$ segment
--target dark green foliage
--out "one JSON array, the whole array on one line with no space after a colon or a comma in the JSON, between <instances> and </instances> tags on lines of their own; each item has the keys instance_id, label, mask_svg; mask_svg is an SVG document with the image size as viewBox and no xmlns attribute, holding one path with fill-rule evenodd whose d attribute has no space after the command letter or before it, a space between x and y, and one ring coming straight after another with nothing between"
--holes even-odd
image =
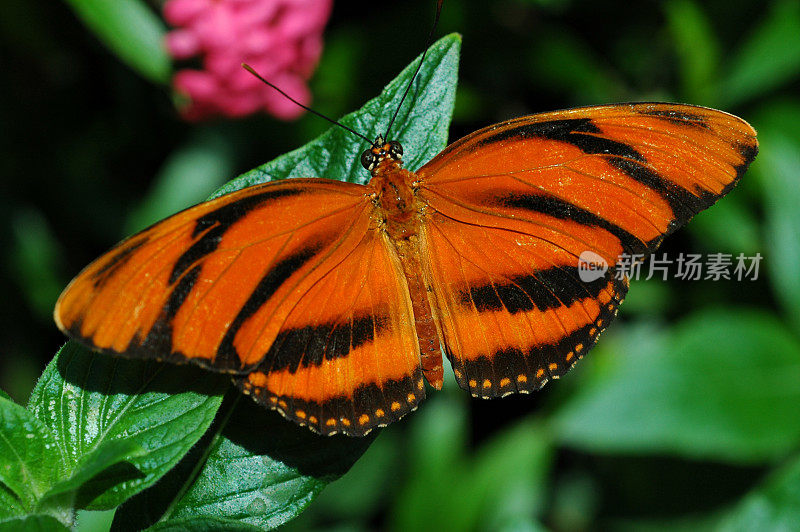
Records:
<instances>
[{"instance_id":1,"label":"dark green foliage","mask_svg":"<svg viewBox=\"0 0 800 532\"><path fill-rule=\"evenodd\" d=\"M770 314L744 307L694 312L667 331L645 328L636 331L632 327L624 339L616 334L588 365L579 389L551 418L557 439L568 445L597 452L679 454L687 457L746 462L778 459L794 449L800 436L800 417L795 406L800 399L800 341Z\"/></svg>"},{"instance_id":2,"label":"dark green foliage","mask_svg":"<svg viewBox=\"0 0 800 532\"><path fill-rule=\"evenodd\" d=\"M450 380L414 414L368 441L322 440L243 400L223 399L228 381L196 370L110 360L68 344L46 370L26 410L0 392L0 530L63 530L66 526L89 529L93 520L132 530L156 522L156 530L255 530L285 521L306 508L286 529L461 528L477 530L694 529L752 530L793 529L798 521L800 427L794 406L800 396L800 98L800 4L794 0L742 3L688 0L659 3L518 0L445 2L439 35L456 30L465 37L451 141L480 127L526 113L616 101L665 100L713 106L747 118L759 132L761 153L736 190L664 243L666 253L762 253L758 281L689 282L652 280L634 282L620 316L572 373L530 397L488 401L472 400ZM290 124L264 118L181 125L165 88L172 68L159 45L164 26L145 1L0 2L0 34L9 63L0 92L8 131L0 163L9 190L0 198L0 238L6 246L2 284L0 386L21 404L62 339L49 318L57 292L79 269L123 236L206 196L236 174L254 167L216 193L267 180L304 175L365 182L357 157L366 144L310 115ZM335 118L362 105L420 51L435 2L418 0L383 7L374 3L336 2L319 68L312 83L315 108ZM394 131L404 145L409 168L415 169L444 146L455 84L423 71ZM371 114L343 119L369 137L380 133L400 86L390 86L390 92L367 105ZM451 37L430 64L454 70L458 41ZM76 508L112 508L125 501L115 514L72 510Z\"/></svg>"}]
</instances>

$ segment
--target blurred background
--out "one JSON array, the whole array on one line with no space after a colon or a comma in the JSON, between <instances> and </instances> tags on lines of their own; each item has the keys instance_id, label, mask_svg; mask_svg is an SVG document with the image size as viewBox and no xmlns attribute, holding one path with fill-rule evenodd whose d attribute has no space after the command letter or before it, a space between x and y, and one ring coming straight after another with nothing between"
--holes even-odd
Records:
<instances>
[{"instance_id":1,"label":"blurred background","mask_svg":"<svg viewBox=\"0 0 800 532\"><path fill-rule=\"evenodd\" d=\"M508 117L574 106L636 100L678 101L719 108L745 118L758 130L762 152L734 192L666 241L661 250L674 257L681 253L762 254L757 280L634 281L619 317L588 356L566 377L533 396L489 401L472 399L450 379L420 410L382 433L346 477L332 484L288 529L354 530L389 529L557 530L800 529L800 229L800 1L732 3L728 1L602 2L559 0L446 1L437 35L463 34L461 69L451 140ZM130 10L121 29L86 1L6 0L0 3L0 38L3 50L2 117L0 232L3 247L0 310L0 386L23 404L45 365L64 341L51 319L54 301L74 274L124 236L205 197L224 182L310 140L328 128L325 122L308 114L288 122L285 108L247 114L247 109L199 107L170 86L175 71L200 64L191 54L191 34L177 34L168 55L161 45L169 25L162 17L164 4L121 1L114 8ZM296 76L297 91L321 112L336 117L355 109L374 95L422 50L435 1L410 0L396 3L334 2L327 25L319 25L324 44L307 52L320 60ZM200 96L204 80L187 80L183 84Z\"/></svg>"}]
</instances>

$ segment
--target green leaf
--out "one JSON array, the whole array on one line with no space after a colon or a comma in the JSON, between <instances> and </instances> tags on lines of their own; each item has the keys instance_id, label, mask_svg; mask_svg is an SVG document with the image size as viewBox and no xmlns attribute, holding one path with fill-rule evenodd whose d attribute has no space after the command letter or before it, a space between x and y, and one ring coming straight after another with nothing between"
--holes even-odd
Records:
<instances>
[{"instance_id":1,"label":"green leaf","mask_svg":"<svg viewBox=\"0 0 800 532\"><path fill-rule=\"evenodd\" d=\"M711 89L713 84L720 56L718 44L707 17L695 1L687 0L678 0L664 4L668 28L674 41L679 61L682 88L682 92L687 101L708 105L713 103L714 93Z\"/></svg>"},{"instance_id":2,"label":"green leaf","mask_svg":"<svg viewBox=\"0 0 800 532\"><path fill-rule=\"evenodd\" d=\"M5 390L0 389L0 398L5 399L6 399L13 402L13 400L9 394L4 391Z\"/></svg>"},{"instance_id":3,"label":"green leaf","mask_svg":"<svg viewBox=\"0 0 800 532\"><path fill-rule=\"evenodd\" d=\"M117 513L114 526L126 530L142 529L158 521L168 524L198 518L231 519L268 529L277 527L300 513L326 485L346 472L367 448L377 434L362 439L343 436L324 437L315 434L284 419L278 414L260 407L248 398L242 398L226 425L223 421L214 426L222 430L200 446L207 449L206 454L196 451L153 488L144 492L124 505ZM203 467L199 475L195 475L198 465Z\"/></svg>"},{"instance_id":4,"label":"green leaf","mask_svg":"<svg viewBox=\"0 0 800 532\"><path fill-rule=\"evenodd\" d=\"M257 526L230 519L202 517L200 518L194 518L178 519L163 523L159 523L147 529L150 532L215 532L219 531L228 532L259 532L265 529Z\"/></svg>"},{"instance_id":5,"label":"green leaf","mask_svg":"<svg viewBox=\"0 0 800 532\"><path fill-rule=\"evenodd\" d=\"M115 515L115 528L140 529L160 521L159 526L177 526L197 518L232 519L266 528L274 528L299 514L326 485L346 472L361 455L377 433L370 438L320 437L245 399L233 412L230 423L218 422L219 434L204 440L179 466L155 486L125 504ZM393 128L396 138L405 143L406 165L414 169L445 147L455 91L460 41L458 35L450 35L433 44L425 57L425 61ZM366 143L339 128L333 128L308 144L232 181L217 191L216 196L271 179L315 175L363 182L368 175L358 161ZM417 62L413 62L375 98L358 111L347 116L341 121L359 131L375 132L385 128L399 102Z\"/></svg>"},{"instance_id":6,"label":"green leaf","mask_svg":"<svg viewBox=\"0 0 800 532\"><path fill-rule=\"evenodd\" d=\"M395 498L391 509L390 530L438 530L452 526L455 531L458 523L448 522L450 515L444 515L438 511L440 503L453 497L452 488L467 478L468 463L465 456L467 444L466 400L463 396L443 394L429 400L411 421L411 437L407 448L414 450L408 457L409 462L406 468L408 478L402 485L402 489Z\"/></svg>"},{"instance_id":7,"label":"green leaf","mask_svg":"<svg viewBox=\"0 0 800 532\"><path fill-rule=\"evenodd\" d=\"M531 419L526 419L501 433L475 452L473 470L460 486L463 497L451 497L445 505L454 516L460 513L471 514L477 527L486 530L505 530L512 529L533 530L544 529L536 519L546 508L548 475L553 459L553 451L549 436L538 421Z\"/></svg>"},{"instance_id":8,"label":"green leaf","mask_svg":"<svg viewBox=\"0 0 800 532\"><path fill-rule=\"evenodd\" d=\"M685 517L652 519L644 518L640 519L636 518L632 519L628 518L617 519L609 523L609 530L613 530L616 532L718 532L720 516L717 512L710 514L691 514Z\"/></svg>"},{"instance_id":9,"label":"green leaf","mask_svg":"<svg viewBox=\"0 0 800 532\"><path fill-rule=\"evenodd\" d=\"M409 477L393 506L391 528L398 530L474 530L537 529L536 515L544 509L546 481L552 460L552 450L549 438L535 420L527 419L500 433L473 452L469 446L465 413L466 401L463 396L441 394L432 399L414 420L414 429L409 447L413 450L407 470Z\"/></svg>"},{"instance_id":10,"label":"green leaf","mask_svg":"<svg viewBox=\"0 0 800 532\"><path fill-rule=\"evenodd\" d=\"M80 510L76 512L75 521L76 525L73 529L74 532L105 532L110 530L115 512L115 510L94 511L88 510Z\"/></svg>"},{"instance_id":11,"label":"green leaf","mask_svg":"<svg viewBox=\"0 0 800 532\"><path fill-rule=\"evenodd\" d=\"M0 481L0 524L3 520L18 516L25 515L29 510L16 494L12 491Z\"/></svg>"},{"instance_id":12,"label":"green leaf","mask_svg":"<svg viewBox=\"0 0 800 532\"><path fill-rule=\"evenodd\" d=\"M800 144L792 142L785 138L773 138L762 163L765 168L766 185L764 189L764 198L768 208L765 213L766 222L765 226L767 253L766 263L775 295L785 308L797 331L800 331L800 277L796 261L800 259L800 212L797 207L800 203L800 188L797 181L797 170L800 166Z\"/></svg>"},{"instance_id":13,"label":"green leaf","mask_svg":"<svg viewBox=\"0 0 800 532\"><path fill-rule=\"evenodd\" d=\"M90 481L110 468L133 457L141 456L146 453L143 448L134 441L128 440L108 440L99 445L94 451L85 457L68 478L60 481L43 496L37 505L37 510L47 513L51 510L72 509L75 505L82 506L81 502L76 500L81 489L92 492L87 486Z\"/></svg>"},{"instance_id":14,"label":"green leaf","mask_svg":"<svg viewBox=\"0 0 800 532\"><path fill-rule=\"evenodd\" d=\"M68 532L70 529L63 524L54 517L49 515L30 515L23 517L4 521L0 521L0 532L58 532L63 531Z\"/></svg>"},{"instance_id":15,"label":"green leaf","mask_svg":"<svg viewBox=\"0 0 800 532\"><path fill-rule=\"evenodd\" d=\"M621 316L631 316L636 314L659 315L670 312L675 305L675 296L668 283L664 282L657 272L652 279L647 280L644 267L643 266L641 278L631 280L631 288L625 298L625 304L620 307Z\"/></svg>"},{"instance_id":16,"label":"green leaf","mask_svg":"<svg viewBox=\"0 0 800 532\"><path fill-rule=\"evenodd\" d=\"M14 494L19 503L12 505L19 509L32 510L36 502L56 480L65 466L58 453L55 437L45 424L23 407L6 398L0 398L0 482Z\"/></svg>"},{"instance_id":17,"label":"green leaf","mask_svg":"<svg viewBox=\"0 0 800 532\"><path fill-rule=\"evenodd\" d=\"M800 277L797 266L800 262L800 212L797 207L800 202L800 188L797 181L797 170L800 166L800 104L775 104L761 112L758 117L759 132L763 147L756 170L762 182L765 219L764 230L765 251L764 266L768 272L774 295L784 308L788 320L792 321L795 331L800 332Z\"/></svg>"},{"instance_id":18,"label":"green leaf","mask_svg":"<svg viewBox=\"0 0 800 532\"><path fill-rule=\"evenodd\" d=\"M800 74L800 4L795 0L782 0L773 4L770 11L751 36L746 40L732 60L728 74L719 84L719 94L721 105L727 107L737 104L761 94L795 78Z\"/></svg>"},{"instance_id":19,"label":"green leaf","mask_svg":"<svg viewBox=\"0 0 800 532\"><path fill-rule=\"evenodd\" d=\"M320 520L344 522L362 521L370 518L375 508L383 507L396 489L399 480L390 472L404 466L404 450L407 444L404 430L388 430L382 432L347 473L337 480L331 489L323 490L308 511L288 526L296 530L312 529Z\"/></svg>"},{"instance_id":20,"label":"green leaf","mask_svg":"<svg viewBox=\"0 0 800 532\"><path fill-rule=\"evenodd\" d=\"M390 138L400 141L404 147L404 164L409 169L414 171L441 151L447 144L449 124L454 102L461 40L459 35L451 34L439 40L429 48L423 65L414 81L390 134ZM360 165L360 154L369 147L365 141L338 127L332 127L318 138L295 150L238 177L217 190L211 197L217 197L248 186L273 180L297 177L320 177L364 184L370 179L369 173ZM369 101L359 110L340 119L341 123L372 139L378 135L383 135L417 65L416 59L387 85L379 96Z\"/></svg>"},{"instance_id":21,"label":"green leaf","mask_svg":"<svg viewBox=\"0 0 800 532\"><path fill-rule=\"evenodd\" d=\"M102 42L122 60L144 77L154 82L164 84L169 81L171 70L171 62L164 45L166 28L162 20L142 0L66 0L76 14L90 30L94 32Z\"/></svg>"},{"instance_id":22,"label":"green leaf","mask_svg":"<svg viewBox=\"0 0 800 532\"><path fill-rule=\"evenodd\" d=\"M91 453L107 462L108 452L119 463L93 479L80 495L80 506L92 509L110 509L155 482L175 465L198 440L211 424L221 401L221 395L228 384L228 378L203 370L160 363L129 360L91 352L74 342L69 342L60 351L44 372L32 394L29 409L55 433L58 451L66 467L61 479L80 474L80 467L92 467L86 460ZM119 454L126 446L103 449L107 444L119 440L130 442L129 453Z\"/></svg>"},{"instance_id":23,"label":"green leaf","mask_svg":"<svg viewBox=\"0 0 800 532\"><path fill-rule=\"evenodd\" d=\"M694 314L672 329L670 334L661 334L649 329L640 334L626 334L626 343L606 350L614 352L614 359L604 361L603 371L592 374L576 395L556 412L552 419L554 433L564 444L597 452L669 453L688 457L745 462L772 460L795 448L800 440L800 420L795 406L800 398L800 343L771 314L747 309L718 309Z\"/></svg>"},{"instance_id":24,"label":"green leaf","mask_svg":"<svg viewBox=\"0 0 800 532\"><path fill-rule=\"evenodd\" d=\"M728 532L762 530L795 530L800 522L800 459L795 458L788 466L782 468L768 479L765 484L748 495L743 500L727 513L717 525L714 530Z\"/></svg>"},{"instance_id":25,"label":"green leaf","mask_svg":"<svg viewBox=\"0 0 800 532\"><path fill-rule=\"evenodd\" d=\"M54 304L63 286L63 282L54 272L59 270L61 249L42 212L32 208L24 208L15 212L11 225L14 243L10 261L18 283L23 290L30 308L36 312L40 318L50 320Z\"/></svg>"}]
</instances>

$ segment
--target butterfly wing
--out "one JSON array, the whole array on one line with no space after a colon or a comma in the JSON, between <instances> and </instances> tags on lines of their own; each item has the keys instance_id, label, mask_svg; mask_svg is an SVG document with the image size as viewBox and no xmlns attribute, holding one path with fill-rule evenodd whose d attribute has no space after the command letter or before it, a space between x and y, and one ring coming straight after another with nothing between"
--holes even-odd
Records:
<instances>
[{"instance_id":1,"label":"butterfly wing","mask_svg":"<svg viewBox=\"0 0 800 532\"><path fill-rule=\"evenodd\" d=\"M541 230L528 229L529 233L463 223L437 213L433 215L421 238L429 250L430 277L440 312L445 350L460 385L474 396L492 397L538 389L549 379L563 374L593 345L600 333L615 315L628 287L626 278L616 279L612 268L588 284L582 281L572 266L577 261L580 245L549 228Z\"/></svg>"},{"instance_id":2,"label":"butterfly wing","mask_svg":"<svg viewBox=\"0 0 800 532\"><path fill-rule=\"evenodd\" d=\"M364 186L316 179L295 179L250 187L187 209L125 240L80 273L62 293L55 310L56 322L65 333L96 350L132 357L195 363L210 369L238 374L239 385L252 392L258 401L301 422L297 409L283 408L286 400L321 401L322 409L316 414L306 405L307 423L322 431L345 431L343 417L360 433L411 410L424 395L417 388L420 373L408 293L397 259L376 231L371 216L373 206ZM321 426L310 418L324 414L337 420L336 426ZM362 403L370 412L354 411L353 403L361 393L372 399ZM382 349L402 354L395 358L377 356ZM347 293L355 283L361 286L356 296Z\"/></svg>"},{"instance_id":3,"label":"butterfly wing","mask_svg":"<svg viewBox=\"0 0 800 532\"><path fill-rule=\"evenodd\" d=\"M401 265L393 247L382 231L368 231L359 246L320 279L302 296L287 317L270 350L259 365L248 376L237 379L239 386L262 403L277 409L285 416L324 434L342 433L360 436L377 426L384 426L414 409L425 396L418 342L414 325L411 301Z\"/></svg>"},{"instance_id":4,"label":"butterfly wing","mask_svg":"<svg viewBox=\"0 0 800 532\"><path fill-rule=\"evenodd\" d=\"M446 349L460 385L476 396L488 397L530 391L565 373L590 347L615 314L627 288L627 279L617 271L621 254L644 256L654 250L667 235L727 193L737 182L757 153L755 131L744 121L726 113L694 106L663 104L628 104L575 109L518 118L476 132L454 143L419 171L419 196L429 209L422 240L429 259L428 274L436 296ZM579 256L608 264L608 270L585 282L580 276Z\"/></svg>"}]
</instances>

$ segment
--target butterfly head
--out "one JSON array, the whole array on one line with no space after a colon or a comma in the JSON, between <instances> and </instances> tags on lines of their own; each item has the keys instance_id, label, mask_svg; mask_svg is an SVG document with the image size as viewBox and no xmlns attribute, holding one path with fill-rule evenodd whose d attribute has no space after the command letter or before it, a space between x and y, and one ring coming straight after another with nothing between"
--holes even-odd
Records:
<instances>
[{"instance_id":1,"label":"butterfly head","mask_svg":"<svg viewBox=\"0 0 800 532\"><path fill-rule=\"evenodd\" d=\"M399 165L402 164L403 147L398 141L390 141L386 142L383 137L379 135L370 149L364 151L361 156L361 163L363 167L374 174L381 165L386 162Z\"/></svg>"}]
</instances>

